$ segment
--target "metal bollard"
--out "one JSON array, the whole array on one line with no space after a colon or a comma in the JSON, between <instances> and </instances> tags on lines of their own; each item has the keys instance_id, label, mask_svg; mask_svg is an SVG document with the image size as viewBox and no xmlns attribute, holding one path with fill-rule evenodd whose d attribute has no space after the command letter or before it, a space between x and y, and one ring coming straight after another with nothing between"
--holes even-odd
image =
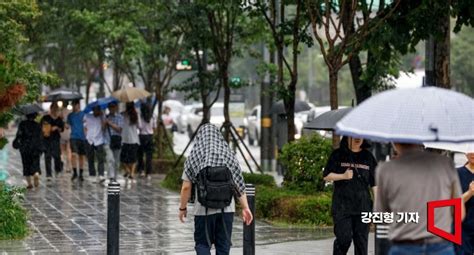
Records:
<instances>
[{"instance_id":1,"label":"metal bollard","mask_svg":"<svg viewBox=\"0 0 474 255\"><path fill-rule=\"evenodd\" d=\"M120 184L117 182L112 182L108 184L108 195L107 218L107 255L119 255L119 234L120 230L119 226L120 222Z\"/></svg>"},{"instance_id":2,"label":"metal bollard","mask_svg":"<svg viewBox=\"0 0 474 255\"><path fill-rule=\"evenodd\" d=\"M249 206L250 211L251 210L252 214L254 217L254 219L251 224L247 226L244 222L244 226L243 245L243 254L246 255L255 255L255 186L252 184L246 184L246 193Z\"/></svg>"},{"instance_id":3,"label":"metal bollard","mask_svg":"<svg viewBox=\"0 0 474 255\"><path fill-rule=\"evenodd\" d=\"M376 224L375 227L376 228L375 233L375 254L378 255L387 255L389 251L390 247L390 242L388 238L389 229L389 225L380 224Z\"/></svg>"}]
</instances>

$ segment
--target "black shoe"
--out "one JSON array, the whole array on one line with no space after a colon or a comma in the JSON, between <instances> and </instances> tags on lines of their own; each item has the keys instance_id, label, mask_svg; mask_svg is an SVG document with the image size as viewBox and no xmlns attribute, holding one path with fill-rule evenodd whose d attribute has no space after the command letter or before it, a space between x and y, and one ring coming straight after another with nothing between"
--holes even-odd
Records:
<instances>
[{"instance_id":1,"label":"black shoe","mask_svg":"<svg viewBox=\"0 0 474 255\"><path fill-rule=\"evenodd\" d=\"M81 174L79 177L79 181L83 182L84 180L84 178Z\"/></svg>"},{"instance_id":2,"label":"black shoe","mask_svg":"<svg viewBox=\"0 0 474 255\"><path fill-rule=\"evenodd\" d=\"M71 181L73 181L78 177L77 174L73 174L71 178Z\"/></svg>"},{"instance_id":3,"label":"black shoe","mask_svg":"<svg viewBox=\"0 0 474 255\"><path fill-rule=\"evenodd\" d=\"M122 175L124 176L122 177L127 178L129 175L129 173L126 173Z\"/></svg>"}]
</instances>

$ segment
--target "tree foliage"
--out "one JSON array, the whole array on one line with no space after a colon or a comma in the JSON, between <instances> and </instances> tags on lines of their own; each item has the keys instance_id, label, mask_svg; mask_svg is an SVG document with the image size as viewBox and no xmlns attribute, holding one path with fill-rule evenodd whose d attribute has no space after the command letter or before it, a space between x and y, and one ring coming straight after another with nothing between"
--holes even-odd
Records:
<instances>
[{"instance_id":1,"label":"tree foliage","mask_svg":"<svg viewBox=\"0 0 474 255\"><path fill-rule=\"evenodd\" d=\"M30 102L38 98L39 93L39 89L42 84L54 85L57 81L54 76L40 72L35 65L25 61L25 54L24 50L30 43L28 35L30 31L34 29L35 23L40 13L36 4L30 1L3 1L0 5L0 39L0 72L0 126L4 126L12 119L12 115L8 110L17 103Z\"/></svg>"}]
</instances>

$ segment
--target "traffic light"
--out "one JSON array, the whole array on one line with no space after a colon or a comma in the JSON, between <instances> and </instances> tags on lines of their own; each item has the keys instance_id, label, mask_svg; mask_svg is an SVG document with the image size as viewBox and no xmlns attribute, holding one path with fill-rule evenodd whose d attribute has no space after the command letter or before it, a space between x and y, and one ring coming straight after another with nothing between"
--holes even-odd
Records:
<instances>
[{"instance_id":1,"label":"traffic light","mask_svg":"<svg viewBox=\"0 0 474 255\"><path fill-rule=\"evenodd\" d=\"M191 63L192 62L188 59L184 59L182 60L177 62L176 66L176 70L179 71L191 70L193 69Z\"/></svg>"},{"instance_id":2,"label":"traffic light","mask_svg":"<svg viewBox=\"0 0 474 255\"><path fill-rule=\"evenodd\" d=\"M231 77L230 80L230 85L233 87L240 87L241 83L241 78L239 77Z\"/></svg>"}]
</instances>

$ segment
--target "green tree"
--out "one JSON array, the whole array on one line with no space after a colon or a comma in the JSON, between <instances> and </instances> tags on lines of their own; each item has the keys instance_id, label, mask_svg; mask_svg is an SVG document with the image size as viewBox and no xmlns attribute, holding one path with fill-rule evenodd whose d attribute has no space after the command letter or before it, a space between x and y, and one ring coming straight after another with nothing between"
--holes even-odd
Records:
<instances>
[{"instance_id":1,"label":"green tree","mask_svg":"<svg viewBox=\"0 0 474 255\"><path fill-rule=\"evenodd\" d=\"M386 19L392 15L399 5L401 0L394 1L383 10L373 15L364 15L360 16L359 13L371 13L373 0L369 5L366 1L348 0L337 1L329 0L307 0L309 14L311 19L311 24L313 35L319 46L323 57L328 68L329 84L329 92L331 109L337 109L339 104L338 101L338 74L342 67L349 63L352 59L361 49L364 42L371 32L378 28ZM338 140L337 136L333 136L333 146L338 145Z\"/></svg>"},{"instance_id":2,"label":"green tree","mask_svg":"<svg viewBox=\"0 0 474 255\"><path fill-rule=\"evenodd\" d=\"M474 61L472 61L472 56L474 56L474 27L466 27L460 32L452 38L451 66L452 74L452 83L455 89L473 97L474 97Z\"/></svg>"},{"instance_id":3,"label":"green tree","mask_svg":"<svg viewBox=\"0 0 474 255\"><path fill-rule=\"evenodd\" d=\"M184 51L183 58L188 59L192 59L191 65L197 68L192 76L183 83L175 87L176 90L185 92L189 98L200 100L203 106L203 110L202 123L206 123L210 121L210 109L219 96L221 86L219 86L218 79L218 74L216 70L209 70L208 65L215 64L215 58L212 54L210 42L212 37L208 20L203 3L196 1L189 1L180 3L177 14L178 26L183 34L183 49Z\"/></svg>"},{"instance_id":4,"label":"green tree","mask_svg":"<svg viewBox=\"0 0 474 255\"><path fill-rule=\"evenodd\" d=\"M227 1L223 0L200 0L196 2L201 4L204 9L205 14L208 20L210 31L209 44L217 66L217 75L219 82L219 86L223 86L224 98L225 137L228 142L229 138L229 126L231 122L229 111L229 105L232 85L242 85L240 84L231 84L229 80L229 71L233 58L249 45L258 34L259 25L252 20L245 9L248 1L236 0Z\"/></svg>"},{"instance_id":5,"label":"green tree","mask_svg":"<svg viewBox=\"0 0 474 255\"><path fill-rule=\"evenodd\" d=\"M311 35L307 32L310 24L310 20L306 11L307 7L304 0L288 1L273 1L255 1L254 6L256 10L264 19L272 37L272 46L276 47L277 59L277 90L279 97L283 99L287 116L288 132L288 139L290 142L294 140L295 130L294 120L295 114L294 110L295 100L295 94L298 82L298 57L301 51L300 47L302 42L312 47L313 42ZM285 54L285 50L289 46L291 49L289 56ZM289 76L286 82L284 75L286 72ZM288 10L288 15L284 12Z\"/></svg>"},{"instance_id":6,"label":"green tree","mask_svg":"<svg viewBox=\"0 0 474 255\"><path fill-rule=\"evenodd\" d=\"M45 84L54 85L57 81L54 76L42 73L37 69L35 65L25 61L25 53L23 49L27 47L29 43L28 31L32 30L40 13L36 4L30 1L4 1L0 3L0 39L0 72L0 126L5 126L13 117L10 111L11 107L18 103L31 102L38 98L40 85Z\"/></svg>"}]
</instances>

